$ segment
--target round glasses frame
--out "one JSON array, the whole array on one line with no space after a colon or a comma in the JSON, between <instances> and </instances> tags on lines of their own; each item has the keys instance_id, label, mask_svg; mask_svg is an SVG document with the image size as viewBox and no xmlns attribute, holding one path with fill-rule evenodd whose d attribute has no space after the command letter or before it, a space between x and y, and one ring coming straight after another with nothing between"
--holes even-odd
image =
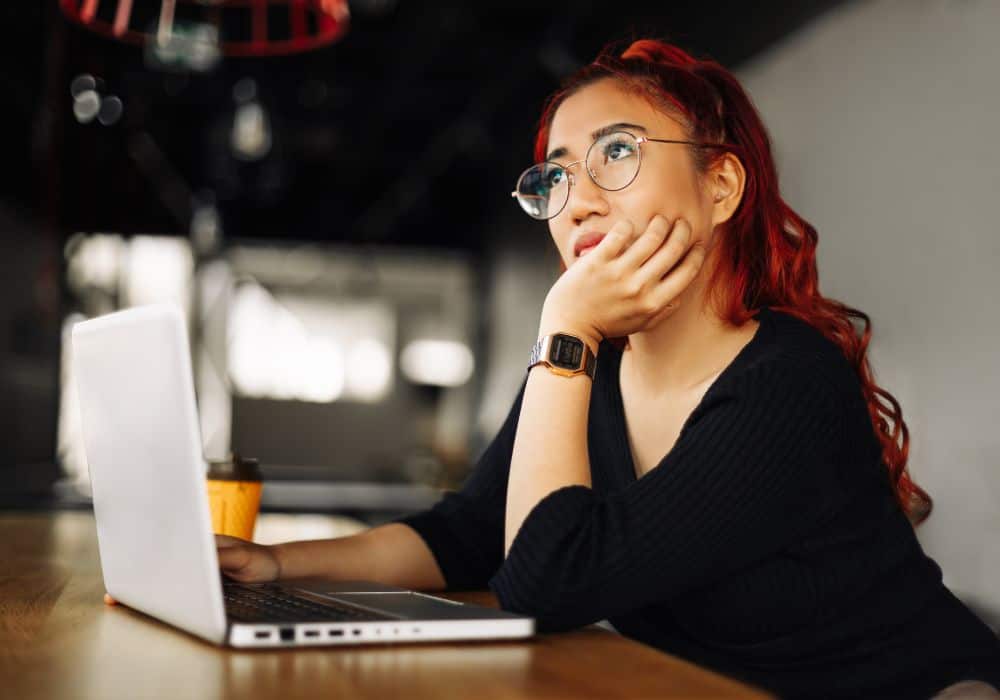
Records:
<instances>
[{"instance_id":1,"label":"round glasses frame","mask_svg":"<svg viewBox=\"0 0 1000 700\"><path fill-rule=\"evenodd\" d=\"M629 186L637 177L642 163L642 144L649 142L677 144L681 144L704 148L730 148L729 144L722 144L636 136L624 130L620 130L598 137L589 147L584 158L564 165L550 161L544 161L535 164L524 170L518 178L515 188L510 197L518 199L522 209L535 220L547 220L553 218L562 212L569 200L570 190L575 183L575 178L569 168L581 163L585 163L585 169L591 181L600 188L606 191L619 191ZM624 135L635 141L638 147L636 151L637 159L635 172L629 180L620 187L612 188L603 186L597 179L595 175L587 165L593 148L601 141L616 135ZM545 164L549 164L561 169L566 173L568 181L564 200L556 211L544 217L533 216L521 200L529 198L542 198L541 196L519 192L523 179L532 171Z\"/></svg>"}]
</instances>

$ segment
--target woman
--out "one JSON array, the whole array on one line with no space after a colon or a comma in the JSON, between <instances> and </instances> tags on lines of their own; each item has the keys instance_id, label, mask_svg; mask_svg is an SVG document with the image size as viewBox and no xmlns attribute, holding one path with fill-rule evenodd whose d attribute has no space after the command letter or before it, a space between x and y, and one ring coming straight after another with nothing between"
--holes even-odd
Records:
<instances>
[{"instance_id":1,"label":"woman","mask_svg":"<svg viewBox=\"0 0 1000 700\"><path fill-rule=\"evenodd\" d=\"M535 165L520 177L515 195L527 214L546 222L566 268L545 298L538 338L551 338L540 363L533 363L508 418L460 492L447 494L433 509L349 538L265 547L220 537L220 563L227 574L243 582L320 575L336 578L367 578L413 588L492 588L504 608L534 615L542 631L565 630L607 618L623 634L789 697L928 697L961 680L1000 684L1000 641L946 589L938 566L921 551L911 525L928 516L931 500L906 474L908 434L896 400L874 384L865 354L870 335L867 315L821 296L817 288L816 231L781 200L767 134L747 95L724 68L657 41L637 41L617 57L607 50L551 97L540 122ZM858 339L850 316L864 319L866 332Z\"/></svg>"}]
</instances>

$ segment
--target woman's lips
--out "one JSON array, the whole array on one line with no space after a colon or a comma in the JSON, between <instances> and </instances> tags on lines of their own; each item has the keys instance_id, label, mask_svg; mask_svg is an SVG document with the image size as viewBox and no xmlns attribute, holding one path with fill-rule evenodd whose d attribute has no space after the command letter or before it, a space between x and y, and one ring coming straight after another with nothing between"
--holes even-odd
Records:
<instances>
[{"instance_id":1,"label":"woman's lips","mask_svg":"<svg viewBox=\"0 0 1000 700\"><path fill-rule=\"evenodd\" d=\"M596 244L593 244L581 249L577 256L578 257L582 257L588 253L595 248L596 248Z\"/></svg>"},{"instance_id":2,"label":"woman's lips","mask_svg":"<svg viewBox=\"0 0 1000 700\"><path fill-rule=\"evenodd\" d=\"M581 235L574 245L574 252L576 257L580 257L590 249L599 244L606 234L602 233L592 232Z\"/></svg>"}]
</instances>

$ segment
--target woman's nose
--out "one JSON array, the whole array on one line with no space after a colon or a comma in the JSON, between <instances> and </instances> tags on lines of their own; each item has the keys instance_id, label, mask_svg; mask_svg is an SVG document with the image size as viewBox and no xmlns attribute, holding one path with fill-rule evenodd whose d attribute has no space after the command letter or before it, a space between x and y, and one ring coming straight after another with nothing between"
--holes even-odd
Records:
<instances>
[{"instance_id":1,"label":"woman's nose","mask_svg":"<svg viewBox=\"0 0 1000 700\"><path fill-rule=\"evenodd\" d=\"M596 185L585 170L581 169L579 173L570 173L570 183L569 200L566 207L573 222L577 224L593 214L603 215L608 212L609 206L606 195L608 193Z\"/></svg>"}]
</instances>

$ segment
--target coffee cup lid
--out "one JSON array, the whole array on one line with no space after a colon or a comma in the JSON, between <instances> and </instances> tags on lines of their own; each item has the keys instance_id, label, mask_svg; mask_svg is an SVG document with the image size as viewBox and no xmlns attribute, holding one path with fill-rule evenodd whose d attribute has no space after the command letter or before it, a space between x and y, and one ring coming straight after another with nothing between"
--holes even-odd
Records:
<instances>
[{"instance_id":1,"label":"coffee cup lid","mask_svg":"<svg viewBox=\"0 0 1000 700\"><path fill-rule=\"evenodd\" d=\"M216 480L251 481L262 481L258 460L254 458L246 458L234 453L227 458L216 460L208 460L208 478Z\"/></svg>"}]
</instances>

